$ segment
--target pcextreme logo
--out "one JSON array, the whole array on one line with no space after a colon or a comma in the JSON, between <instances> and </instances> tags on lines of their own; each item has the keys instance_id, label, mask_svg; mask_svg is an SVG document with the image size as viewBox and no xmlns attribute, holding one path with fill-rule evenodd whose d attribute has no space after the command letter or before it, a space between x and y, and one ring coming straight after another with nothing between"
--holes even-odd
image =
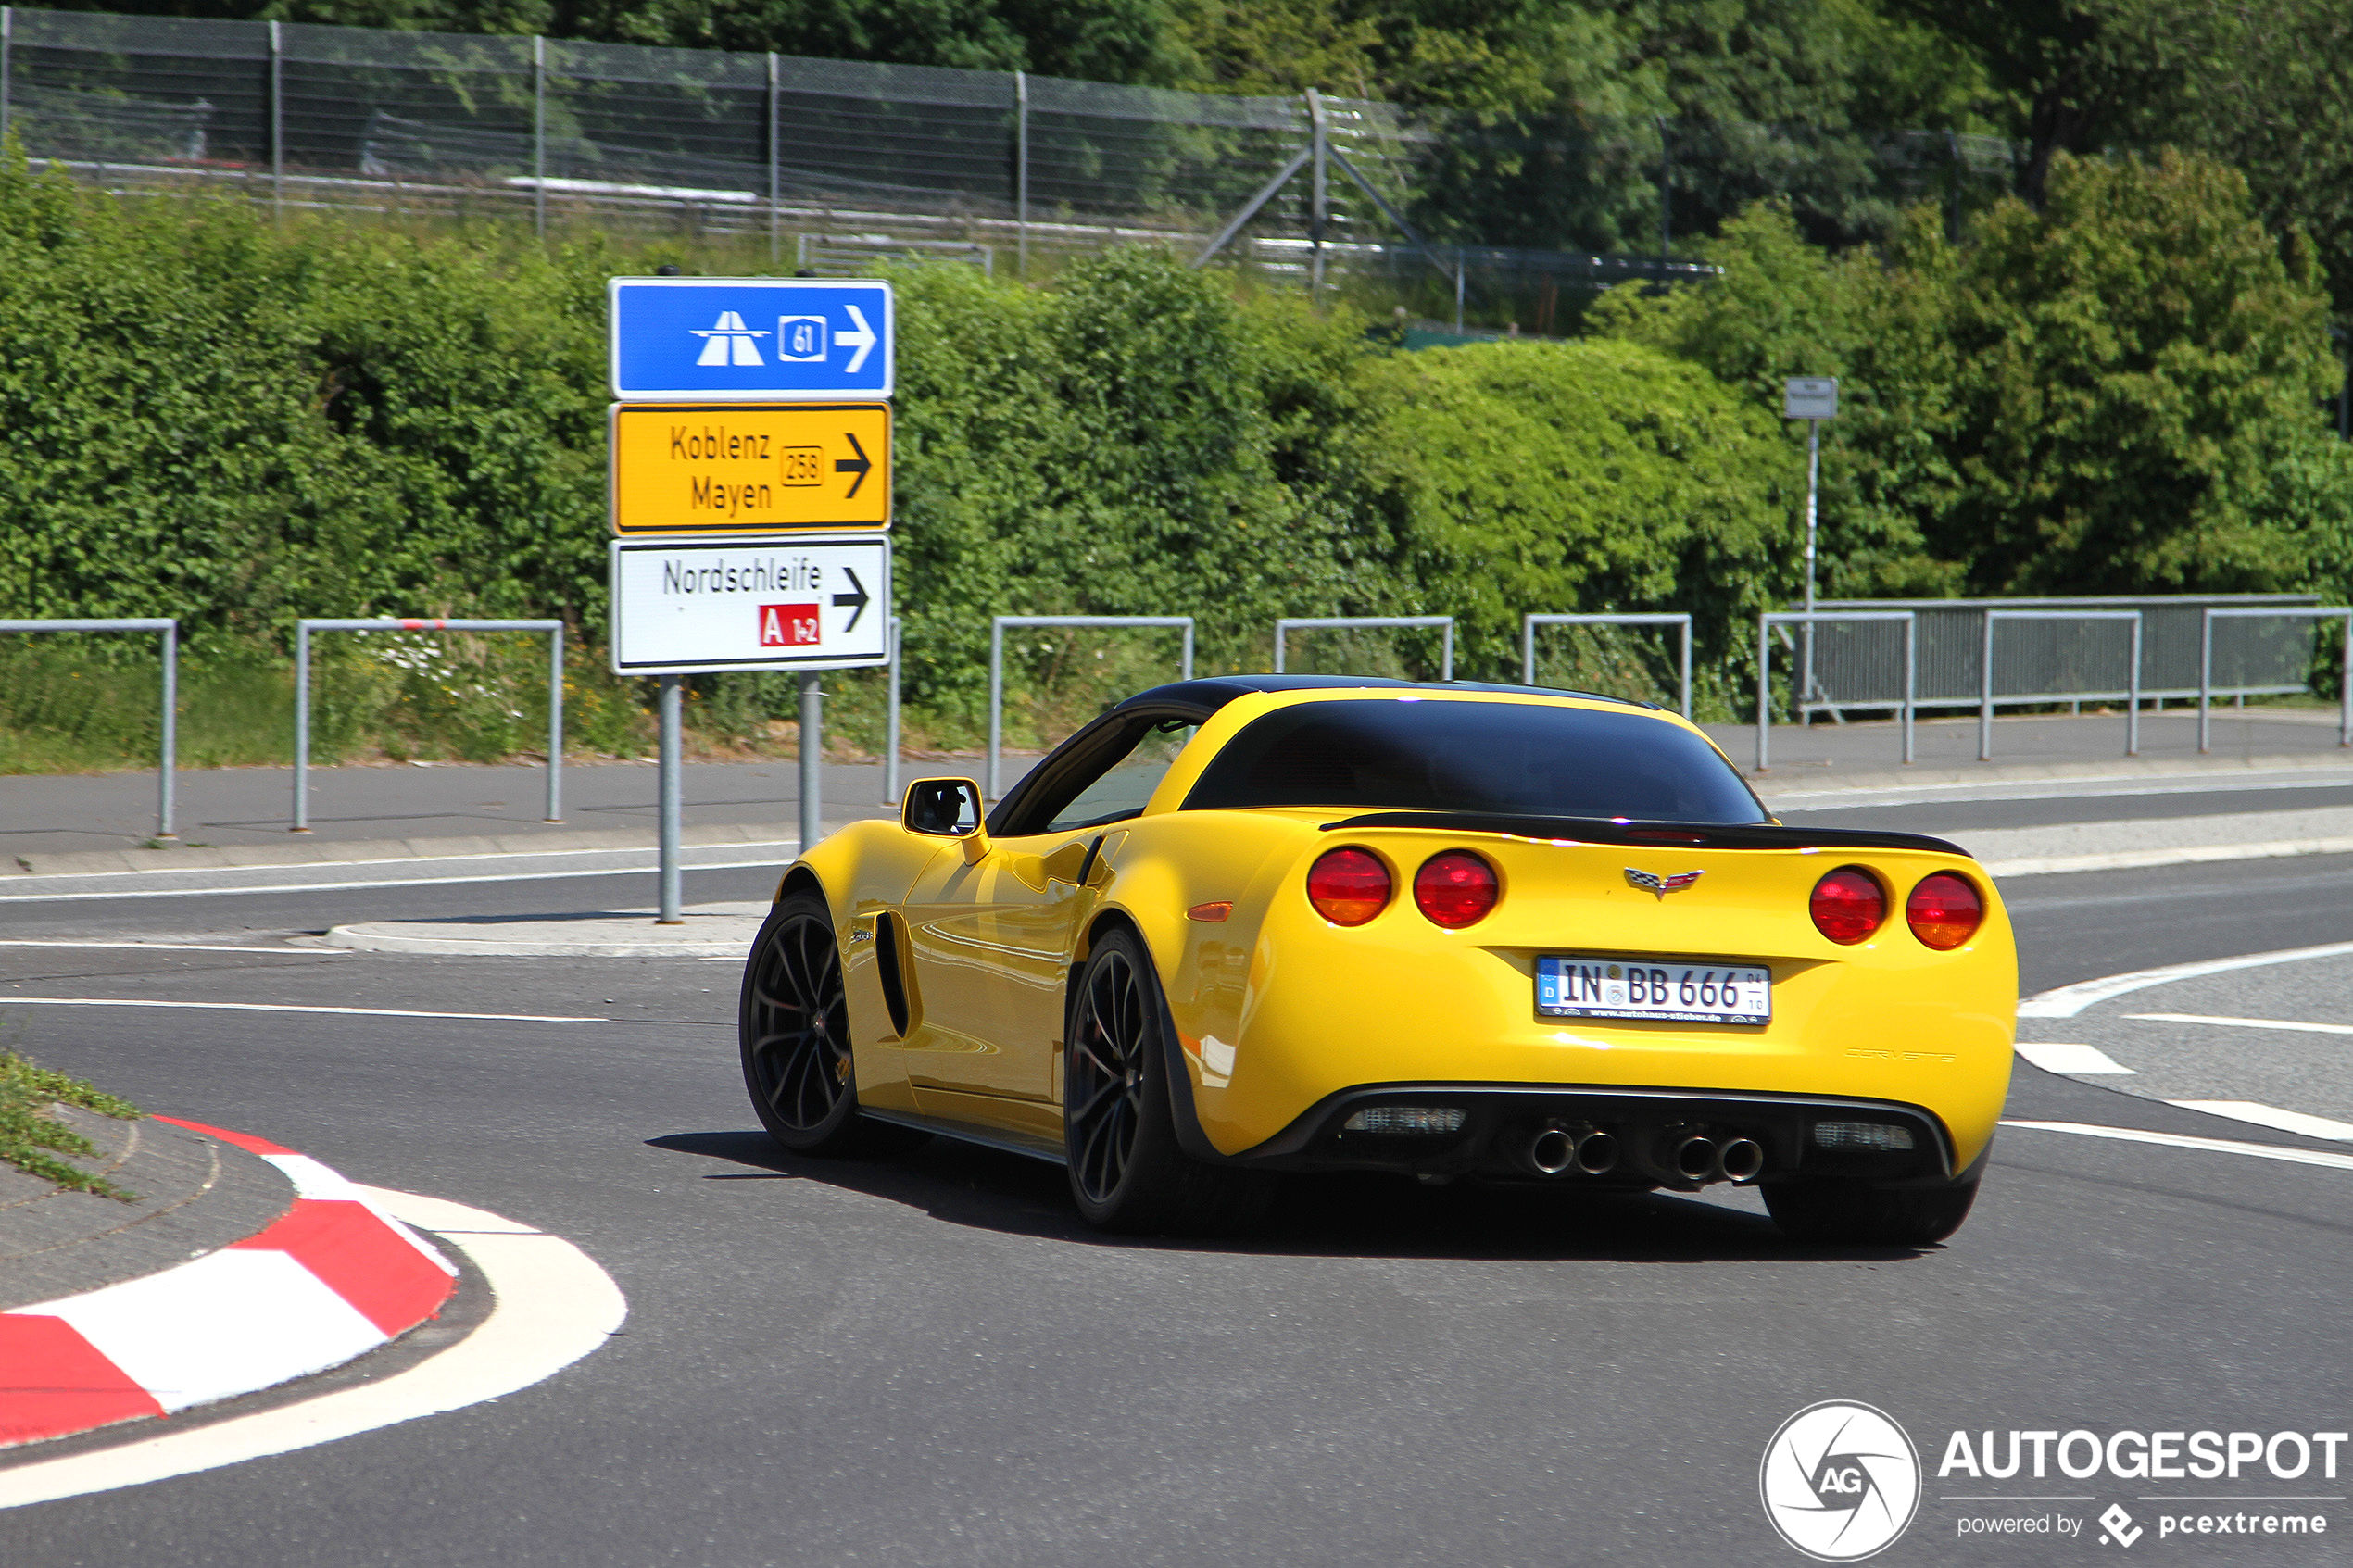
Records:
<instances>
[{"instance_id":1,"label":"pcextreme logo","mask_svg":"<svg viewBox=\"0 0 2353 1568\"><path fill-rule=\"evenodd\" d=\"M1760 1497L1768 1520L1791 1547L1820 1562L1847 1562L1870 1557L1895 1541L1910 1524L1921 1497L1922 1468L1917 1449L1896 1421L1872 1406L1831 1399L1807 1407L1787 1420L1768 1443L1759 1472Z\"/></svg>"}]
</instances>

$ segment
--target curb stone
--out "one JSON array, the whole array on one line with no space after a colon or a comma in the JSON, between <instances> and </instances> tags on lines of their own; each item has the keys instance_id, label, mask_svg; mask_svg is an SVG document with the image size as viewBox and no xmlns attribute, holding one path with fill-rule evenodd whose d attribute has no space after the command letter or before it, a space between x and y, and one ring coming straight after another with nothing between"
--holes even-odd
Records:
<instances>
[{"instance_id":1,"label":"curb stone","mask_svg":"<svg viewBox=\"0 0 2353 1568\"><path fill-rule=\"evenodd\" d=\"M247 1150L289 1179L296 1196L283 1216L251 1235L170 1268L93 1290L0 1312L0 1448L25 1444L248 1393L319 1372L376 1348L438 1313L455 1287L457 1270L439 1251L378 1207L353 1184L315 1160L263 1139L173 1118L153 1118Z\"/></svg>"}]
</instances>

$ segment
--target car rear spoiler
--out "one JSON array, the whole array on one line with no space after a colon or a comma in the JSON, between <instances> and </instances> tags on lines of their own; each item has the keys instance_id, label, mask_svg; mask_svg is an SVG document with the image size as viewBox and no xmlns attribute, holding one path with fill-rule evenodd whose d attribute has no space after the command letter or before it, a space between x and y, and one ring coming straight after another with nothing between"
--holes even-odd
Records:
<instances>
[{"instance_id":1,"label":"car rear spoiler","mask_svg":"<svg viewBox=\"0 0 2353 1568\"><path fill-rule=\"evenodd\" d=\"M1618 821L1614 819L1401 810L1359 815L1321 824L1324 832L1400 828L1453 833L1485 834L1635 847L1674 847L1723 849L1872 848L1923 851L1968 858L1968 852L1946 840L1913 834L1798 827L1767 823L1713 824Z\"/></svg>"}]
</instances>

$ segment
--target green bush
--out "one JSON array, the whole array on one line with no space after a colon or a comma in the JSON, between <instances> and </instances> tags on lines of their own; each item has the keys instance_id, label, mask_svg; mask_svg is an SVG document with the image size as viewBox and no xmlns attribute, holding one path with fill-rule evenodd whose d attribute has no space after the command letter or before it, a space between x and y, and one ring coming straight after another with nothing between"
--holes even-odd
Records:
<instances>
[{"instance_id":1,"label":"green bush","mask_svg":"<svg viewBox=\"0 0 2353 1568\"><path fill-rule=\"evenodd\" d=\"M1696 366L1629 343L1502 343L1369 361L1358 378L1369 415L1350 436L1352 465L1391 546L1372 600L1389 613L1446 613L1458 617L1458 673L1516 680L1522 613L1684 610L1694 614L1698 660L1720 682L1745 642L1739 629L1790 593L1798 580L1794 533L1805 478L1767 415Z\"/></svg>"}]
</instances>

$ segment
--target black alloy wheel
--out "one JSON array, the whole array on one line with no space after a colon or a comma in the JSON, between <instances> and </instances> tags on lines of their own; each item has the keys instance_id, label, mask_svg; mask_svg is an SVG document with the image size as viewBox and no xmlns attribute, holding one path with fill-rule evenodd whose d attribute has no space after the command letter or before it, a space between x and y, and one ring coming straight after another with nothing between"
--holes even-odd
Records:
<instances>
[{"instance_id":1,"label":"black alloy wheel","mask_svg":"<svg viewBox=\"0 0 2353 1568\"><path fill-rule=\"evenodd\" d=\"M1198 1233L1245 1224L1263 1211L1272 1188L1263 1173L1214 1167L1188 1157L1176 1140L1170 1097L1175 1084L1190 1085L1170 1060L1166 1006L1148 953L1132 931L1107 932L1094 946L1076 986L1065 1050L1063 1101L1069 1181L1076 1207L1090 1225L1124 1233Z\"/></svg>"},{"instance_id":2,"label":"black alloy wheel","mask_svg":"<svg viewBox=\"0 0 2353 1568\"><path fill-rule=\"evenodd\" d=\"M1107 946L1086 969L1068 1053L1065 1107L1071 1180L1082 1205L1106 1206L1115 1198L1134 1159L1139 1133L1144 1124L1148 1039L1144 1006L1133 960L1122 947Z\"/></svg>"},{"instance_id":3,"label":"black alloy wheel","mask_svg":"<svg viewBox=\"0 0 2353 1568\"><path fill-rule=\"evenodd\" d=\"M882 1152L888 1147L922 1141L922 1135L898 1135L901 1130L864 1122L858 1113L851 1042L841 959L829 909L822 896L804 889L786 896L774 906L756 936L744 973L739 1007L739 1037L744 1078L755 1109L768 1133L787 1149L812 1154Z\"/></svg>"}]
</instances>

